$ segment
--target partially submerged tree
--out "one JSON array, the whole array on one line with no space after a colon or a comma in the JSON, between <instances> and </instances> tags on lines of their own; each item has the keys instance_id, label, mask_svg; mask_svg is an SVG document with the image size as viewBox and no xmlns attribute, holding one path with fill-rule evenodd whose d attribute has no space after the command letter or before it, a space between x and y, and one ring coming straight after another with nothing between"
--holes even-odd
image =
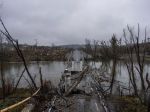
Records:
<instances>
[{"instance_id":1,"label":"partially submerged tree","mask_svg":"<svg viewBox=\"0 0 150 112\"><path fill-rule=\"evenodd\" d=\"M119 54L119 50L118 47L119 49L119 44L117 43L119 43L115 35L113 35L111 41L110 39L111 46L110 50L111 48L111 52L112 66L111 75L112 75L110 87L110 93L112 93L113 89L113 87L116 75L116 70L117 62Z\"/></svg>"},{"instance_id":2,"label":"partially submerged tree","mask_svg":"<svg viewBox=\"0 0 150 112\"><path fill-rule=\"evenodd\" d=\"M124 47L126 47L127 59L125 59L125 62L129 76L129 85L131 83L133 87L134 91L134 95L138 95L137 92L138 94L136 79L136 77L134 69L134 55L133 57L134 53L134 48L132 44L133 44L133 42L130 38L130 40L127 39L127 36L125 31L124 29L124 34L125 42L126 46Z\"/></svg>"},{"instance_id":3,"label":"partially submerged tree","mask_svg":"<svg viewBox=\"0 0 150 112\"><path fill-rule=\"evenodd\" d=\"M124 30L124 35L126 47L127 54L127 58L125 60L126 65L129 75L129 79L134 89L134 94L140 98L142 102L143 99L145 103L146 97L146 87L144 77L147 74L144 74L145 58L146 54L147 42L147 33L145 28L144 36L142 38L140 35L140 28L138 24L138 26L137 35L131 27L127 26L127 30ZM138 89L136 77L138 77L138 75L140 79L141 89L139 87ZM143 95L144 96L144 100L141 96L139 95ZM140 41L141 38L145 39L142 41ZM142 92L138 92L139 89ZM135 63L136 62L138 63Z\"/></svg>"}]
</instances>

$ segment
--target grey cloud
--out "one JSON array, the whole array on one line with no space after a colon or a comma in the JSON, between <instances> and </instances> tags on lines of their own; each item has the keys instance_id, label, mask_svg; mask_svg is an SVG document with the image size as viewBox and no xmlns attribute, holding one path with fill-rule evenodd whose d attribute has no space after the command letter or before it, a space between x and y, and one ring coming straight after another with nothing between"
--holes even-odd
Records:
<instances>
[{"instance_id":1,"label":"grey cloud","mask_svg":"<svg viewBox=\"0 0 150 112\"><path fill-rule=\"evenodd\" d=\"M108 40L111 36L114 33L120 36L124 27L128 24L135 26L138 22L144 26L150 26L149 20L150 20L149 12L150 8L149 6L150 0L1 0L2 6L0 9L0 13L7 27L13 36L18 39L22 43L29 43L31 44L35 43L35 38L39 41L41 45L51 45L51 43L60 44L69 44L84 43L85 38L95 39L102 40Z\"/></svg>"}]
</instances>

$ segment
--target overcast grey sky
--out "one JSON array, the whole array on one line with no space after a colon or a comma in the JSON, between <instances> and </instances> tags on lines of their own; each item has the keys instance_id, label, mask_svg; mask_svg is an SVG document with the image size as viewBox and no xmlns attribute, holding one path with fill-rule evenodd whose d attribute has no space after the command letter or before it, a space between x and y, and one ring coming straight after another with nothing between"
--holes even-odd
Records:
<instances>
[{"instance_id":1,"label":"overcast grey sky","mask_svg":"<svg viewBox=\"0 0 150 112\"><path fill-rule=\"evenodd\" d=\"M120 36L124 27L128 24L132 26L137 26L137 22L138 23L143 26L150 26L150 0L0 0L0 15L2 16L3 20L13 37L19 39L20 42L25 43L31 43L29 44L35 43L35 39L37 39L41 45L51 45L51 43L55 43L56 45L61 44L80 44L84 43L85 38L100 40L106 40L110 39L112 34L114 33Z\"/></svg>"}]
</instances>

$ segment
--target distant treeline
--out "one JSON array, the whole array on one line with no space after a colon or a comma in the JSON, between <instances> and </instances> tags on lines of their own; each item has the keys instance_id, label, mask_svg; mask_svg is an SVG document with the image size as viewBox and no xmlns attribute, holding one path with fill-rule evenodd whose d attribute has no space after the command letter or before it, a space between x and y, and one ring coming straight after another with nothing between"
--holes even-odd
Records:
<instances>
[{"instance_id":1,"label":"distant treeline","mask_svg":"<svg viewBox=\"0 0 150 112\"><path fill-rule=\"evenodd\" d=\"M24 56L27 62L28 61L62 61L67 60L66 54L70 52L71 50L71 48L65 48L53 46L51 47L46 46L26 45L19 45L21 50L22 50ZM21 60L18 56L16 51L12 45L10 44L5 43L1 46L3 46L3 60L6 62L12 62L21 61Z\"/></svg>"},{"instance_id":2,"label":"distant treeline","mask_svg":"<svg viewBox=\"0 0 150 112\"><path fill-rule=\"evenodd\" d=\"M111 60L113 57L113 43L110 42L112 41L116 41L114 46L116 50L115 55L116 53L116 58L121 59L126 59L128 55L129 54L128 49L133 49L133 54L133 57L136 53L136 52L133 48L136 44L137 43L132 44L130 43L126 44L122 44L119 39L118 41L116 37L116 40L112 40L105 42L106 41L101 41L101 42L96 40L92 41L87 39L86 38L85 47L82 47L82 51L84 51L87 55L86 59L89 60L96 60L94 61L102 60L108 58L106 59ZM141 53L142 54L144 49L146 50L144 51L147 58L150 58L150 42L148 41L146 42L145 43L143 42L139 43L139 53Z\"/></svg>"}]
</instances>

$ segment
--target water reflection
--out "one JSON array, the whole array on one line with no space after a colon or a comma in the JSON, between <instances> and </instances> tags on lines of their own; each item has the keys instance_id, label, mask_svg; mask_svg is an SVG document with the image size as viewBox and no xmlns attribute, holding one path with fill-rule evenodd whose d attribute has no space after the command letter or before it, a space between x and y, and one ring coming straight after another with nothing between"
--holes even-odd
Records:
<instances>
[{"instance_id":1,"label":"water reflection","mask_svg":"<svg viewBox=\"0 0 150 112\"><path fill-rule=\"evenodd\" d=\"M42 70L43 79L50 80L51 80L53 84L57 86L59 79L61 76L61 74L65 68L65 63L63 62L51 61L53 62L44 61L46 62L42 61L44 62L40 62L39 65L41 66ZM15 80L15 82L17 81L24 68L23 63L5 63L4 70L5 78L10 78L11 80ZM28 66L29 70L33 77L36 76L36 78L35 79L37 84L39 85L39 68L36 62L32 62L28 64ZM27 85L26 81L22 78L22 79L20 83L20 87L26 87ZM29 79L27 74L25 71L24 76L28 79Z\"/></svg>"}]
</instances>

